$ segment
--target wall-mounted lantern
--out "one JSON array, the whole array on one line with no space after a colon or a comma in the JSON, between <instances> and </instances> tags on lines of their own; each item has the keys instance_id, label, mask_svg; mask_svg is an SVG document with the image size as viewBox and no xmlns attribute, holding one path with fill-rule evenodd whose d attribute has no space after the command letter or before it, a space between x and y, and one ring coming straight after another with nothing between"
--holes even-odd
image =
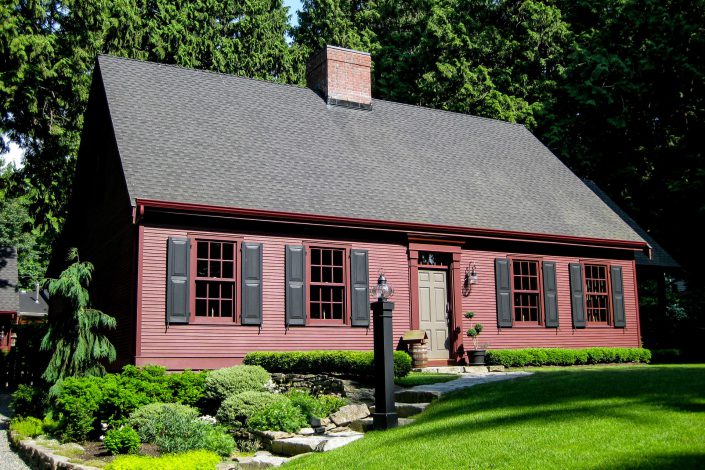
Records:
<instances>
[{"instance_id":1,"label":"wall-mounted lantern","mask_svg":"<svg viewBox=\"0 0 705 470\"><path fill-rule=\"evenodd\" d=\"M465 274L465 285L473 285L478 283L478 277L476 264L472 261L466 269Z\"/></svg>"}]
</instances>

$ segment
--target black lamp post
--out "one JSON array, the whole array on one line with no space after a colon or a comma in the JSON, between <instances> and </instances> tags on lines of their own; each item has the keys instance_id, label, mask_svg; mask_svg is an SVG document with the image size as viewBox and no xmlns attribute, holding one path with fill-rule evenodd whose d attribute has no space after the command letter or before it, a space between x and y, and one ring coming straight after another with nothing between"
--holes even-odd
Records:
<instances>
[{"instance_id":1,"label":"black lamp post","mask_svg":"<svg viewBox=\"0 0 705 470\"><path fill-rule=\"evenodd\" d=\"M373 428L378 431L398 426L398 416L395 409L394 390L394 375L392 317L394 303L387 300L393 293L392 287L388 284L384 275L380 274L376 288L378 301L372 303L374 326L375 389L375 411L373 415Z\"/></svg>"}]
</instances>

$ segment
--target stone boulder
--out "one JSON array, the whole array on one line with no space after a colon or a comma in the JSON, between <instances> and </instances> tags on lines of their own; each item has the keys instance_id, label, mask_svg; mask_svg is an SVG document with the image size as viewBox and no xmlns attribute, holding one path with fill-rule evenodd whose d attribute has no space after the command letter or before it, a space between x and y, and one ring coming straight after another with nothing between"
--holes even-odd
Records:
<instances>
[{"instance_id":1,"label":"stone boulder","mask_svg":"<svg viewBox=\"0 0 705 470\"><path fill-rule=\"evenodd\" d=\"M330 420L338 427L344 426L354 421L368 417L370 413L367 405L363 404L353 404L344 406L330 416Z\"/></svg>"}]
</instances>

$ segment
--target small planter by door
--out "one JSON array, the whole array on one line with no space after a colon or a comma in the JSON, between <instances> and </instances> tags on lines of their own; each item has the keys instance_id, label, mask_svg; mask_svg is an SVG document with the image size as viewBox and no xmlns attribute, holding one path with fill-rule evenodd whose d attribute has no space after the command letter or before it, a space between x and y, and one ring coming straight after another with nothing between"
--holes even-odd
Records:
<instances>
[{"instance_id":1,"label":"small planter by door","mask_svg":"<svg viewBox=\"0 0 705 470\"><path fill-rule=\"evenodd\" d=\"M485 365L485 360L486 350L469 350L467 352L469 365Z\"/></svg>"}]
</instances>

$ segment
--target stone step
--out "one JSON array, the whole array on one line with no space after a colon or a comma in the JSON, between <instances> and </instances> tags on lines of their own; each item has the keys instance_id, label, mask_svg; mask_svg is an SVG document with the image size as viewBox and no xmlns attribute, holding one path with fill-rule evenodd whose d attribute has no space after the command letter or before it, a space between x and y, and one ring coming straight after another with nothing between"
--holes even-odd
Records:
<instances>
[{"instance_id":1,"label":"stone step","mask_svg":"<svg viewBox=\"0 0 705 470\"><path fill-rule=\"evenodd\" d=\"M363 434L359 432L350 431L350 432L335 433L311 436L300 436L274 440L271 445L271 449L273 453L286 456L292 456L304 453L313 452L326 452L343 446L362 438Z\"/></svg>"},{"instance_id":2,"label":"stone step","mask_svg":"<svg viewBox=\"0 0 705 470\"><path fill-rule=\"evenodd\" d=\"M441 392L429 390L416 390L412 388L395 392L395 402L400 403L429 403L436 400L441 397Z\"/></svg>"},{"instance_id":3,"label":"stone step","mask_svg":"<svg viewBox=\"0 0 705 470\"><path fill-rule=\"evenodd\" d=\"M414 416L424 411L431 403L404 403L400 402L395 404L396 412L400 418L405 418L409 417ZM370 407L370 412L374 413L375 408L374 405Z\"/></svg>"},{"instance_id":4,"label":"stone step","mask_svg":"<svg viewBox=\"0 0 705 470\"><path fill-rule=\"evenodd\" d=\"M373 430L373 420L372 416L367 418L361 419L349 424L350 428L355 431L365 433ZM412 418L401 418L401 416L398 420L398 425L401 427L410 424L415 420Z\"/></svg>"}]
</instances>

